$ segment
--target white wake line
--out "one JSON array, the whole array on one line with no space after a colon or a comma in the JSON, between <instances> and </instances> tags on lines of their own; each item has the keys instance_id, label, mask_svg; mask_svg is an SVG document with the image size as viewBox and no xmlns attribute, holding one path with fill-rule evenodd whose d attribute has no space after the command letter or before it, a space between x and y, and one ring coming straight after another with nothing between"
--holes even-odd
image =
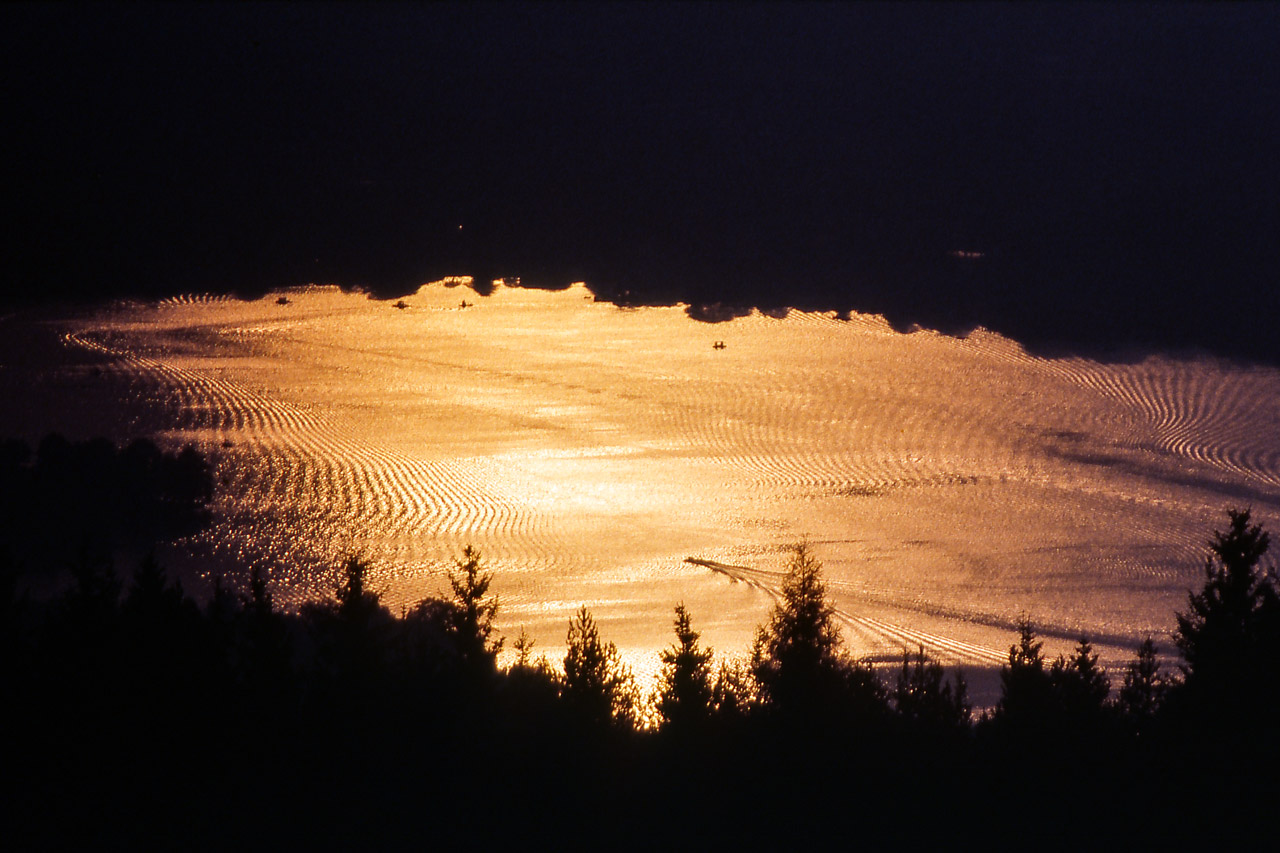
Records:
<instances>
[{"instance_id":1,"label":"white wake line","mask_svg":"<svg viewBox=\"0 0 1280 853\"><path fill-rule=\"evenodd\" d=\"M855 615L845 610L836 608L834 614L851 627L865 630L891 641L908 651L921 646L941 656L978 663L1001 664L1007 662L1007 654L987 647L897 625L877 619ZM776 589L749 576L755 571L748 567L738 566L698 558L686 557L685 562L725 575L735 582L740 581L771 596L776 600L781 600L781 593Z\"/></svg>"}]
</instances>

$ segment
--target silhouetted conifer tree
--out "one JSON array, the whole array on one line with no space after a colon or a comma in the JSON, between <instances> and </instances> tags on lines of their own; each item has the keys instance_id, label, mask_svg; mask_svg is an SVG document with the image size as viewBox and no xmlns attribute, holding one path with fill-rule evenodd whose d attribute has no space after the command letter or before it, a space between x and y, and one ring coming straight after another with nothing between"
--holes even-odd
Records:
<instances>
[{"instance_id":1,"label":"silhouetted conifer tree","mask_svg":"<svg viewBox=\"0 0 1280 853\"><path fill-rule=\"evenodd\" d=\"M530 740L542 740L552 736L556 724L563 721L560 712L560 701L561 678L545 656L533 657L534 641L523 628L513 644L517 657L499 684L509 730L524 741L524 746L530 746Z\"/></svg>"},{"instance_id":2,"label":"silhouetted conifer tree","mask_svg":"<svg viewBox=\"0 0 1280 853\"><path fill-rule=\"evenodd\" d=\"M657 702L657 710L663 723L678 728L686 728L703 724L709 719L712 709L713 691L710 664L714 651L699 647L699 633L693 630L690 617L683 603L676 605L674 625L677 643L659 653L662 664Z\"/></svg>"},{"instance_id":3,"label":"silhouetted conifer tree","mask_svg":"<svg viewBox=\"0 0 1280 853\"><path fill-rule=\"evenodd\" d=\"M574 712L592 724L603 725L613 721L626 728L636 724L637 700L633 677L621 663L615 644L602 642L596 625L587 607L582 607L570 622L567 638L562 694Z\"/></svg>"},{"instance_id":4,"label":"silhouetted conifer tree","mask_svg":"<svg viewBox=\"0 0 1280 853\"><path fill-rule=\"evenodd\" d=\"M1135 726L1142 727L1153 718L1160 707L1167 684L1161 674L1155 645L1151 637L1147 637L1140 646L1134 660L1127 664L1122 684L1117 697L1117 707Z\"/></svg>"},{"instance_id":5,"label":"silhouetted conifer tree","mask_svg":"<svg viewBox=\"0 0 1280 853\"><path fill-rule=\"evenodd\" d=\"M743 719L749 715L756 703L756 693L754 687L754 680L748 667L739 662L722 661L718 668L712 691L712 706L715 717L723 723Z\"/></svg>"},{"instance_id":6,"label":"silhouetted conifer tree","mask_svg":"<svg viewBox=\"0 0 1280 853\"><path fill-rule=\"evenodd\" d=\"M922 645L915 654L904 652L904 660L892 696L897 713L911 723L931 729L947 730L968 727L973 709L967 698L967 686L962 674L957 671L952 682L946 681L942 665L928 658Z\"/></svg>"},{"instance_id":7,"label":"silhouetted conifer tree","mask_svg":"<svg viewBox=\"0 0 1280 853\"><path fill-rule=\"evenodd\" d=\"M378 593L366 589L365 583L369 565L357 557L350 557L345 564L343 579L337 590L336 611L337 615L346 621L358 623L368 621L376 617L381 609Z\"/></svg>"},{"instance_id":8,"label":"silhouetted conifer tree","mask_svg":"<svg viewBox=\"0 0 1280 853\"><path fill-rule=\"evenodd\" d=\"M512 647L517 652L517 657L511 668L516 669L527 669L532 667L532 649L537 642L529 635L523 626Z\"/></svg>"},{"instance_id":9,"label":"silhouetted conifer tree","mask_svg":"<svg viewBox=\"0 0 1280 853\"><path fill-rule=\"evenodd\" d=\"M453 609L449 630L455 648L465 666L493 671L504 641L502 637L495 637L495 620L499 605L497 598L487 596L493 575L481 571L479 553L469 545L464 548L462 560L458 562L456 572L451 575L450 582L454 594Z\"/></svg>"},{"instance_id":10,"label":"silhouetted conifer tree","mask_svg":"<svg viewBox=\"0 0 1280 853\"><path fill-rule=\"evenodd\" d=\"M804 543L796 546L783 583L781 599L774 609L767 624L758 629L752 655L751 668L765 702L782 706L796 703L809 704L836 680L840 662L840 635L834 620L834 608L827 602L825 586L821 577L821 565Z\"/></svg>"},{"instance_id":11,"label":"silhouetted conifer tree","mask_svg":"<svg viewBox=\"0 0 1280 853\"><path fill-rule=\"evenodd\" d=\"M124 602L124 609L126 616L137 622L146 624L160 630L181 611L185 597L179 582L169 583L166 573L150 552L139 564Z\"/></svg>"},{"instance_id":12,"label":"silhouetted conifer tree","mask_svg":"<svg viewBox=\"0 0 1280 853\"><path fill-rule=\"evenodd\" d=\"M332 601L306 606L303 614L317 635L319 650L329 674L350 687L373 684L388 662L388 647L393 626L393 617L381 604L379 595L365 587L369 564L357 557L350 557L344 565L341 582ZM357 699L358 687L355 692L347 691L350 698Z\"/></svg>"},{"instance_id":13,"label":"silhouetted conifer tree","mask_svg":"<svg viewBox=\"0 0 1280 853\"><path fill-rule=\"evenodd\" d=\"M995 718L998 722L1018 726L1048 721L1053 709L1053 690L1043 656L1043 642L1037 640L1033 626L1027 617L1018 621L1019 642L1010 647L1007 665L1001 668L1001 695L995 710Z\"/></svg>"},{"instance_id":14,"label":"silhouetted conifer tree","mask_svg":"<svg viewBox=\"0 0 1280 853\"><path fill-rule=\"evenodd\" d=\"M239 655L241 679L251 692L264 701L280 701L292 685L293 677L292 663L293 650L288 627L282 614L275 609L273 596L261 565L256 562L251 568L249 591L242 601L243 648Z\"/></svg>"},{"instance_id":15,"label":"silhouetted conifer tree","mask_svg":"<svg viewBox=\"0 0 1280 853\"><path fill-rule=\"evenodd\" d=\"M241 644L239 636L242 620L240 598L225 584L222 574L213 575L211 592L202 610L197 606L196 622L197 628L204 636L205 656L211 669L210 677L224 687L233 685L244 665L239 658Z\"/></svg>"},{"instance_id":16,"label":"silhouetted conifer tree","mask_svg":"<svg viewBox=\"0 0 1280 853\"><path fill-rule=\"evenodd\" d=\"M1051 666L1049 675L1059 708L1071 720L1081 726L1087 721L1096 721L1104 712L1110 690L1110 679L1098 663L1098 655L1094 652L1087 637L1082 637L1071 658L1059 656Z\"/></svg>"},{"instance_id":17,"label":"silhouetted conifer tree","mask_svg":"<svg viewBox=\"0 0 1280 853\"><path fill-rule=\"evenodd\" d=\"M122 605L122 615L128 644L126 660L137 682L135 688L159 694L174 690L179 683L189 685L211 675L208 669L215 664L203 633L204 626L197 605L184 594L180 583L171 581L153 554L148 554L139 564Z\"/></svg>"},{"instance_id":18,"label":"silhouetted conifer tree","mask_svg":"<svg viewBox=\"0 0 1280 853\"><path fill-rule=\"evenodd\" d=\"M228 622L241 610L241 602L227 585L222 575L218 573L212 577L212 590L205 611L208 617L219 622Z\"/></svg>"},{"instance_id":19,"label":"silhouetted conifer tree","mask_svg":"<svg viewBox=\"0 0 1280 853\"><path fill-rule=\"evenodd\" d=\"M536 643L523 627L513 646L518 656L508 671L509 679L535 681L550 687L551 691L558 694L559 676L544 654L535 660L532 656L532 651Z\"/></svg>"},{"instance_id":20,"label":"silhouetted conifer tree","mask_svg":"<svg viewBox=\"0 0 1280 853\"><path fill-rule=\"evenodd\" d=\"M1204 586L1200 592L1189 594L1188 611L1178 613L1175 639L1185 661L1183 668L1187 688L1194 693L1220 698L1258 687L1259 678L1274 682L1277 668L1277 625L1280 620L1280 594L1274 576L1258 564L1270 545L1270 536L1258 525L1252 524L1250 511L1229 510L1230 526L1226 532L1216 532L1210 544L1213 555L1206 561Z\"/></svg>"},{"instance_id":21,"label":"silhouetted conifer tree","mask_svg":"<svg viewBox=\"0 0 1280 853\"><path fill-rule=\"evenodd\" d=\"M401 629L405 658L415 675L435 682L439 689L458 694L465 680L468 692L490 681L497 674L496 659L504 640L496 634L495 620L499 605L496 597L487 595L493 576L482 570L479 553L468 545L449 578L453 595L448 599L430 595L406 613ZM441 677L450 680L449 687L440 682Z\"/></svg>"},{"instance_id":22,"label":"silhouetted conifer tree","mask_svg":"<svg viewBox=\"0 0 1280 853\"><path fill-rule=\"evenodd\" d=\"M246 612L261 617L274 615L275 611L273 596L260 564L256 563L251 567L249 593L243 602Z\"/></svg>"},{"instance_id":23,"label":"silhouetted conifer tree","mask_svg":"<svg viewBox=\"0 0 1280 853\"><path fill-rule=\"evenodd\" d=\"M767 624L758 629L751 657L751 671L758 688L760 701L767 707L788 716L810 716L824 714L830 717L879 715L888 710L886 692L876 673L865 663L853 660L844 654L833 608L826 598L826 589L821 577L821 564L802 542L796 546L782 588L782 595Z\"/></svg>"},{"instance_id":24,"label":"silhouetted conifer tree","mask_svg":"<svg viewBox=\"0 0 1280 853\"><path fill-rule=\"evenodd\" d=\"M463 658L456 646L456 612L453 603L445 599L432 596L419 602L405 614L401 624L402 654L414 678L426 678L434 682L443 677L455 677L461 671Z\"/></svg>"}]
</instances>

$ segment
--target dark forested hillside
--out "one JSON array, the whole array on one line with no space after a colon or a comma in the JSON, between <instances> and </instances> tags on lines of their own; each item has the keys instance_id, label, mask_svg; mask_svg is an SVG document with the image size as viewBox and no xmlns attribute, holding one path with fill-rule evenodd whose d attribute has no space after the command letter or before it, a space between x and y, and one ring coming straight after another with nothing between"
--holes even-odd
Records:
<instances>
[{"instance_id":1,"label":"dark forested hillside","mask_svg":"<svg viewBox=\"0 0 1280 853\"><path fill-rule=\"evenodd\" d=\"M1149 639L1122 672L1103 671L1087 637L1069 654L1047 661L1033 625L1024 621L1011 644L997 707L975 716L962 677L908 648L899 668L877 668L849 656L837 631L818 561L802 546L794 552L781 597L744 662L720 657L701 643L695 615L676 605L673 639L652 692L636 682L585 607L568 623L565 659L549 662L526 636L501 637L501 611L480 553L468 548L450 573L450 591L394 616L365 582L367 565L353 556L331 597L285 613L257 566L242 590L217 581L199 600L172 582L152 557L128 578L117 577L107 550L78 564L70 586L50 600L24 594L8 525L0 615L0 675L9 723L3 743L6 833L18 846L332 848L545 842L566 847L802 846L819 840L925 846L1184 847L1220 839L1246 840L1267 827L1266 805L1279 791L1280 583L1267 557L1270 536L1241 511L1213 539L1203 586L1171 620L1182 664L1163 668ZM168 456L146 446L69 445L49 439L33 461L6 444L6 511L48 512L67 483L82 491L77 501L115 496L112 477L153 477L143 524L135 510L94 521L111 542L190 523L207 496L197 453ZM70 533L78 516L61 511L58 522ZM502 667L498 654L508 642L515 655ZM29 540L23 559L41 558Z\"/></svg>"}]
</instances>

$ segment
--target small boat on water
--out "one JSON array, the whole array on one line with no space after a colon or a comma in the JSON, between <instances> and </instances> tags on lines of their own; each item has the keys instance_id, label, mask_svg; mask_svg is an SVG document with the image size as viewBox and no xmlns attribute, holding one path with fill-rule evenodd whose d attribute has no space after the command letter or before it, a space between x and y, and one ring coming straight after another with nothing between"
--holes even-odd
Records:
<instances>
[{"instance_id":1,"label":"small boat on water","mask_svg":"<svg viewBox=\"0 0 1280 853\"><path fill-rule=\"evenodd\" d=\"M281 296L276 300L276 304L281 305L286 305L290 304L290 300L285 296Z\"/></svg>"},{"instance_id":2,"label":"small boat on water","mask_svg":"<svg viewBox=\"0 0 1280 853\"><path fill-rule=\"evenodd\" d=\"M726 348L725 342L721 340L718 340L713 343L713 349L722 350Z\"/></svg>"},{"instance_id":3,"label":"small boat on water","mask_svg":"<svg viewBox=\"0 0 1280 853\"><path fill-rule=\"evenodd\" d=\"M410 306L403 300L400 300L394 303L394 307L401 310L405 309Z\"/></svg>"}]
</instances>

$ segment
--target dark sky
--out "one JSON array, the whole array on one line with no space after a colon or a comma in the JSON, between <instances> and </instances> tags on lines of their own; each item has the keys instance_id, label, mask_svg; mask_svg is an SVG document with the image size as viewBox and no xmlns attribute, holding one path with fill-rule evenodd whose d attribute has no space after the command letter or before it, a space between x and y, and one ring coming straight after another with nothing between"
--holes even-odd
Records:
<instances>
[{"instance_id":1,"label":"dark sky","mask_svg":"<svg viewBox=\"0 0 1280 853\"><path fill-rule=\"evenodd\" d=\"M1274 360L1270 341L1280 316L1280 62L1280 13L1274 5L785 5L46 5L4 7L6 198L21 224L8 232L9 280L28 296L150 294L209 289L249 292L310 280L364 286L392 295L444 274L515 275L548 287L583 278L604 294L630 290L637 299L784 304L884 312L895 322L959 330L980 322L1035 344L1197 346Z\"/></svg>"}]
</instances>

